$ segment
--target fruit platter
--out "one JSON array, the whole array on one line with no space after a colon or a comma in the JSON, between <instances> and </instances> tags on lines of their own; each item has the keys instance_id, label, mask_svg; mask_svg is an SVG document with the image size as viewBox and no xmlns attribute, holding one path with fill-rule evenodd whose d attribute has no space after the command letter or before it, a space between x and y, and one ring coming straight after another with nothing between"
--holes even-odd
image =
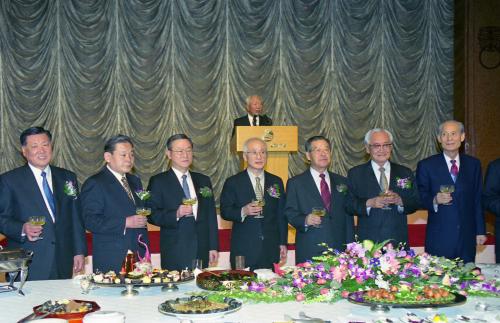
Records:
<instances>
[{"instance_id":1,"label":"fruit platter","mask_svg":"<svg viewBox=\"0 0 500 323\"><path fill-rule=\"evenodd\" d=\"M221 301L217 300L212 300L205 296L192 296L190 297L178 298L166 301L160 304L158 308L159 312L163 314L176 317L180 319L186 318L187 319L204 319L220 317L238 310L242 307L242 303L234 298L225 298Z\"/></svg>"},{"instance_id":2,"label":"fruit platter","mask_svg":"<svg viewBox=\"0 0 500 323\"><path fill-rule=\"evenodd\" d=\"M409 287L403 288L399 288L392 285L390 289L372 289L365 291L361 291L350 293L347 300L354 304L370 306L377 305L396 307L415 308L444 307L462 304L466 302L466 297L456 293L452 293L444 289L437 286L426 286L420 289L413 289Z\"/></svg>"},{"instance_id":3,"label":"fruit platter","mask_svg":"<svg viewBox=\"0 0 500 323\"><path fill-rule=\"evenodd\" d=\"M197 275L196 281L197 286L202 289L213 291L222 291L227 290L236 289L245 284L256 280L257 276L255 272L240 270L207 270Z\"/></svg>"}]
</instances>

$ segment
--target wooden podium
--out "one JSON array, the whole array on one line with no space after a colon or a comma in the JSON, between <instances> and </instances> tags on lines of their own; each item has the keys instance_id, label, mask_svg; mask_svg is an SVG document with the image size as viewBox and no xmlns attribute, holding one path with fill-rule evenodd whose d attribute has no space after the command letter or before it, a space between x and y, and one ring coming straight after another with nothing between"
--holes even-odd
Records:
<instances>
[{"instance_id":1,"label":"wooden podium","mask_svg":"<svg viewBox=\"0 0 500 323\"><path fill-rule=\"evenodd\" d=\"M298 126L237 126L233 140L233 151L237 152L240 157L242 170L247 166L243 158L243 145L247 139L255 137L260 138L267 143L268 156L265 170L281 178L285 186L288 178L288 155L289 153L298 151Z\"/></svg>"}]
</instances>

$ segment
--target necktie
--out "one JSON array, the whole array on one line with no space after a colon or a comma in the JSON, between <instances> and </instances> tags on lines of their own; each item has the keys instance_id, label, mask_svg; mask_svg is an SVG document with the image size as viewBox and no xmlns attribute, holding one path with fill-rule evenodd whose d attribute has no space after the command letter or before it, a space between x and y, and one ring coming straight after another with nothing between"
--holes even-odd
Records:
<instances>
[{"instance_id":1,"label":"necktie","mask_svg":"<svg viewBox=\"0 0 500 323\"><path fill-rule=\"evenodd\" d=\"M184 192L184 196L187 198L191 198L190 193L190 192L187 180L187 175L182 175L182 187Z\"/></svg>"},{"instance_id":2,"label":"necktie","mask_svg":"<svg viewBox=\"0 0 500 323\"><path fill-rule=\"evenodd\" d=\"M261 180L260 177L255 177L256 184L255 187L255 191L256 199L258 200L262 200L263 198L263 191L260 180Z\"/></svg>"},{"instance_id":3,"label":"necktie","mask_svg":"<svg viewBox=\"0 0 500 323\"><path fill-rule=\"evenodd\" d=\"M43 179L42 181L43 191L52 212L52 214L55 218L55 201L51 190L48 183L47 176L46 178L47 175L45 171L42 171L41 175Z\"/></svg>"},{"instance_id":4,"label":"necktie","mask_svg":"<svg viewBox=\"0 0 500 323\"><path fill-rule=\"evenodd\" d=\"M325 179L325 174L320 174L321 181L320 183L321 197L324 205L327 210L330 211L331 197L330 191L327 183Z\"/></svg>"},{"instance_id":5,"label":"necktie","mask_svg":"<svg viewBox=\"0 0 500 323\"><path fill-rule=\"evenodd\" d=\"M454 182L456 182L457 177L459 172L458 166L456 164L456 160L450 160L451 164L452 164L450 169L450 173Z\"/></svg>"},{"instance_id":6,"label":"necktie","mask_svg":"<svg viewBox=\"0 0 500 323\"><path fill-rule=\"evenodd\" d=\"M257 115L254 115L253 118L253 126L257 126Z\"/></svg>"},{"instance_id":7,"label":"necktie","mask_svg":"<svg viewBox=\"0 0 500 323\"><path fill-rule=\"evenodd\" d=\"M385 192L388 190L388 182L385 173L385 169L384 167L380 167L379 169L380 173L380 179L379 184L382 191Z\"/></svg>"},{"instance_id":8,"label":"necktie","mask_svg":"<svg viewBox=\"0 0 500 323\"><path fill-rule=\"evenodd\" d=\"M122 185L124 188L128 196L134 203L135 205L135 200L134 200L132 192L128 183L127 179L125 175L123 175L121 179Z\"/></svg>"}]
</instances>

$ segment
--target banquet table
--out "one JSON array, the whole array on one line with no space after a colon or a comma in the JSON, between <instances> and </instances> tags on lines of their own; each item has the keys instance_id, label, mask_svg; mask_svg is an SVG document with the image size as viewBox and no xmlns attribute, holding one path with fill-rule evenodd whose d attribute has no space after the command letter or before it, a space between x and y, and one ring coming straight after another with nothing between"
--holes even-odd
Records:
<instances>
[{"instance_id":1,"label":"banquet table","mask_svg":"<svg viewBox=\"0 0 500 323\"><path fill-rule=\"evenodd\" d=\"M196 285L194 281L178 285L179 290L175 292L162 292L161 287L138 288L140 295L132 296L121 296L122 287L101 287L91 290L89 294L83 295L80 289L78 280L64 280L40 281L27 282L23 289L25 296L18 295L16 292L0 293L0 322L16 322L31 312L33 307L48 300L77 299L96 301L102 310L123 312L126 317L126 322L181 322L179 318L163 315L158 310L158 305L167 300L185 296L193 292L202 291ZM488 322L500 322L500 310L494 311L481 311L477 309L477 303L481 302L489 305L500 306L500 298L488 298L468 297L466 304L449 307L434 309L415 309L393 308L386 314L378 314L371 311L369 307L352 304L345 300L330 304L320 303L287 302L283 303L254 303L244 302L242 308L238 311L219 318L204 320L195 319L191 322L283 322L285 314L295 317L299 317L298 313L302 311L311 316L338 323L359 322L373 322L378 319L388 318L394 322L400 322L398 318L403 318L407 312L411 312L421 317L430 317L437 313L444 314L449 318L454 318L458 315L482 319ZM499 279L500 266L486 265L487 276Z\"/></svg>"}]
</instances>

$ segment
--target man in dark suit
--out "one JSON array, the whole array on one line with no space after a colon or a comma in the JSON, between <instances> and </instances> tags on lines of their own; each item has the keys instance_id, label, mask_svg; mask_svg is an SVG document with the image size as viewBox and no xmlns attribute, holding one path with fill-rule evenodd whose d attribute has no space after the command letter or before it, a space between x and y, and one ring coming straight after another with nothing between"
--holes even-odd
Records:
<instances>
[{"instance_id":1,"label":"man in dark suit","mask_svg":"<svg viewBox=\"0 0 500 323\"><path fill-rule=\"evenodd\" d=\"M221 196L221 217L233 222L231 238L231 249L230 256L231 266L235 268L235 256L244 256L246 266L252 269L265 268L272 269L274 263L286 260L287 252L287 221L284 214L285 194L282 180L278 177L263 170L267 160L267 144L259 138L250 138L243 145L243 157L248 164L247 169L227 179L224 185ZM254 202L260 200L266 201L264 207L258 205Z\"/></svg>"},{"instance_id":2,"label":"man in dark suit","mask_svg":"<svg viewBox=\"0 0 500 323\"><path fill-rule=\"evenodd\" d=\"M233 136L237 126L272 126L272 120L267 115L263 114L264 109L263 108L262 97L255 95L247 97L246 104L247 115L241 117L234 120L233 131Z\"/></svg>"},{"instance_id":3,"label":"man in dark suit","mask_svg":"<svg viewBox=\"0 0 500 323\"><path fill-rule=\"evenodd\" d=\"M358 216L357 232L360 240L368 239L378 243L389 240L396 246L401 243L408 245L408 238L407 215L416 211L419 206L418 192L412 170L408 168L390 161L393 144L393 136L388 130L376 128L367 132L364 139L366 151L370 156L370 161L350 169L348 173L349 191L349 202L347 208L349 212Z\"/></svg>"},{"instance_id":4,"label":"man in dark suit","mask_svg":"<svg viewBox=\"0 0 500 323\"><path fill-rule=\"evenodd\" d=\"M152 214L150 218L151 223L160 226L160 243L162 268L179 270L191 267L193 259L202 259L204 267L216 263L218 258L218 226L214 198L210 179L206 175L189 171L193 158L193 144L191 139L184 134L177 134L170 137L167 141L167 157L172 162L170 170L156 175L150 179L148 188L151 192L151 200Z\"/></svg>"},{"instance_id":5,"label":"man in dark suit","mask_svg":"<svg viewBox=\"0 0 500 323\"><path fill-rule=\"evenodd\" d=\"M76 175L72 172L61 168L49 165L52 158L52 137L49 131L41 127L34 127L24 130L20 137L22 152L28 164L5 173L0 176L0 231L9 238L9 247L26 249L34 252L32 261L29 267L29 280L63 279L71 278L73 273L83 270L87 250L86 245L85 232L81 218ZM30 216L45 216L45 222L44 226L30 224L29 220Z\"/></svg>"},{"instance_id":6,"label":"man in dark suit","mask_svg":"<svg viewBox=\"0 0 500 323\"><path fill-rule=\"evenodd\" d=\"M145 242L148 243L146 226L147 222L146 217L137 214L136 207L142 206L143 202L136 193L142 189L141 181L137 176L130 174L134 164L134 147L131 139L124 135L116 135L106 142L104 148L104 157L106 164L100 172L88 178L83 185L81 195L83 215L86 227L93 235L93 270L104 272L112 270L118 273L129 250L137 256L137 251L142 257L145 252L144 247L138 243L138 238L141 233Z\"/></svg>"},{"instance_id":7,"label":"man in dark suit","mask_svg":"<svg viewBox=\"0 0 500 323\"><path fill-rule=\"evenodd\" d=\"M305 144L306 156L310 163L310 168L301 174L289 179L287 186L287 195L285 213L289 223L296 228L296 263L301 263L321 254L325 249L317 244L324 243L337 250L344 250L346 244L354 240L354 230L353 217L346 213L345 206L347 199L347 182L346 178L327 170L331 161L331 145L329 140L322 136L315 136L308 139ZM313 214L313 208L322 208L325 213L323 217Z\"/></svg>"},{"instance_id":8,"label":"man in dark suit","mask_svg":"<svg viewBox=\"0 0 500 323\"><path fill-rule=\"evenodd\" d=\"M464 154L459 154L459 149L465 138L464 128L462 123L452 120L440 124L437 138L443 149L443 153L431 156L419 162L417 166L417 182L422 203L428 211L426 234L425 250L430 254L450 258L461 258L466 262L475 262L476 244L481 245L486 241L484 216L481 203L482 183L480 160ZM446 191L443 186L447 186Z\"/></svg>"},{"instance_id":9,"label":"man in dark suit","mask_svg":"<svg viewBox=\"0 0 500 323\"><path fill-rule=\"evenodd\" d=\"M500 159L496 159L490 163L487 169L485 180L483 196L484 207L489 211L496 215L495 228L495 235L496 239L495 246L496 262L500 264Z\"/></svg>"}]
</instances>

